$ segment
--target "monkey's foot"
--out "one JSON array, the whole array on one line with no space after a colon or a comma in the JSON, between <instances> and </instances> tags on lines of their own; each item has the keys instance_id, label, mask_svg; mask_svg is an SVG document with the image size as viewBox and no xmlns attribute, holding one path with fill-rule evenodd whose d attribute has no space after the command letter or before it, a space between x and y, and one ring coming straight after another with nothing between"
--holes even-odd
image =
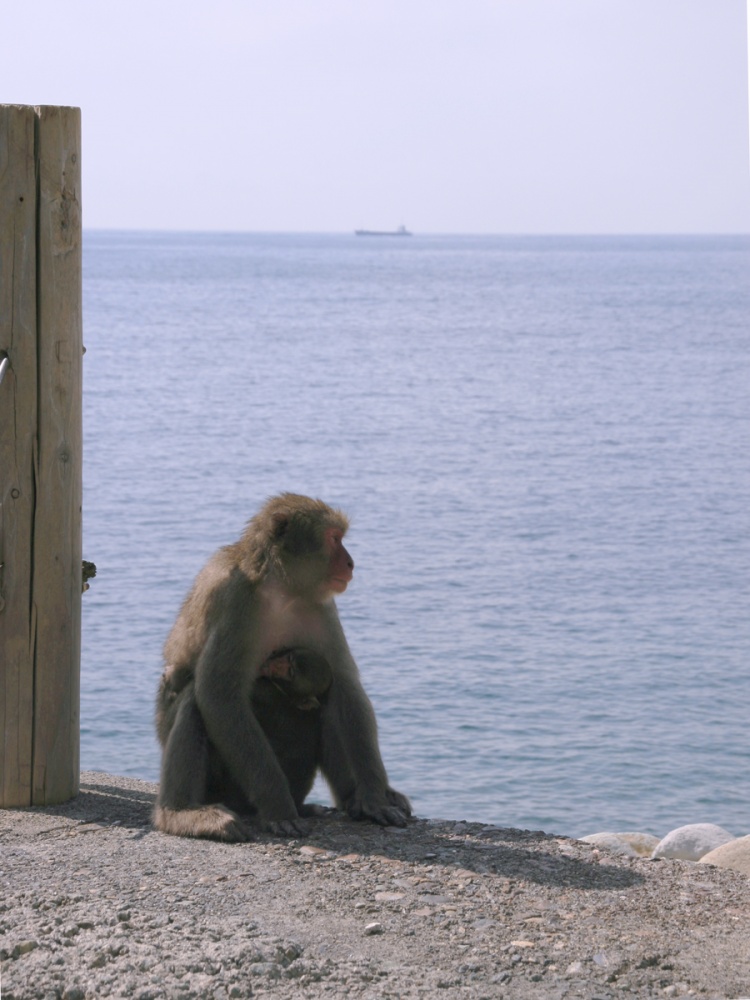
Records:
<instances>
[{"instance_id":1,"label":"monkey's foot","mask_svg":"<svg viewBox=\"0 0 750 1000\"><path fill-rule=\"evenodd\" d=\"M249 841L254 839L251 831L234 812L221 805L209 805L193 808L176 810L156 805L154 812L154 825L162 832L178 836L213 839L232 843Z\"/></svg>"},{"instance_id":2,"label":"monkey's foot","mask_svg":"<svg viewBox=\"0 0 750 1000\"><path fill-rule=\"evenodd\" d=\"M304 819L299 818L276 821L268 821L262 824L265 831L275 836L290 837L308 837L311 831L310 826Z\"/></svg>"}]
</instances>

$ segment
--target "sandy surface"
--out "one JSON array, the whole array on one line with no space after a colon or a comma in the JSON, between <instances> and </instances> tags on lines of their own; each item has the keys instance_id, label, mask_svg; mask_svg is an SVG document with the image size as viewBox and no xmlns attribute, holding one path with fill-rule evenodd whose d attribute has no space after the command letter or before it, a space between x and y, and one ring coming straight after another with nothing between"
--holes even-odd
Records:
<instances>
[{"instance_id":1,"label":"sandy surface","mask_svg":"<svg viewBox=\"0 0 750 1000\"><path fill-rule=\"evenodd\" d=\"M406 830L384 829L335 816L317 820L307 841L283 841L262 835L254 844L228 845L169 837L153 831L149 820L155 785L96 772L83 772L80 796L63 806L29 810L0 810L0 948L3 998L132 998L323 997L570 998L653 997L750 998L750 879L736 872L683 862L632 860L566 838L466 822L416 820Z\"/></svg>"}]
</instances>

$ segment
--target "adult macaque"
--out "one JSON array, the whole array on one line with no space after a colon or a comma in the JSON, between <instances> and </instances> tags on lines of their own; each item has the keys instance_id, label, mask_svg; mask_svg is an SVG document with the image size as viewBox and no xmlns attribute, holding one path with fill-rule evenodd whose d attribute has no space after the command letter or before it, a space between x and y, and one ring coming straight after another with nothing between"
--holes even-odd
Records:
<instances>
[{"instance_id":1,"label":"adult macaque","mask_svg":"<svg viewBox=\"0 0 750 1000\"><path fill-rule=\"evenodd\" d=\"M344 514L315 499L287 493L269 500L248 525L240 541L219 550L199 574L182 607L165 645L165 666L157 700L157 729L163 749L161 779L154 818L157 828L171 834L238 841L250 839L250 830L238 814L252 816L254 822L270 832L294 835L307 832L299 817L299 789L307 780L306 774L293 793L283 768L252 706L257 684L266 684L281 650L308 650L327 661L332 681L320 704L318 752L307 764L313 775L319 766L332 791L336 804L355 818L368 818L380 824L404 826L411 811L407 798L389 787L378 747L376 719L344 635L333 598L345 590L353 575L353 562L342 541L349 524ZM313 754L305 732L295 753Z\"/></svg>"}]
</instances>

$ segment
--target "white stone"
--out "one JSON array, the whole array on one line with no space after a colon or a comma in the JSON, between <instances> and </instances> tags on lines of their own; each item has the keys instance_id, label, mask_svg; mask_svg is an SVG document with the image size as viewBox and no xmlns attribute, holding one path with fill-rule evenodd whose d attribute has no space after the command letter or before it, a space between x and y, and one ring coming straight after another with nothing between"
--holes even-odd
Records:
<instances>
[{"instance_id":1,"label":"white stone","mask_svg":"<svg viewBox=\"0 0 750 1000\"><path fill-rule=\"evenodd\" d=\"M609 852L634 858L638 856L634 849L616 833L610 832L600 832L580 838L585 842Z\"/></svg>"},{"instance_id":2,"label":"white stone","mask_svg":"<svg viewBox=\"0 0 750 1000\"><path fill-rule=\"evenodd\" d=\"M639 832L621 832L616 835L632 848L638 856L643 857L650 858L653 851L659 843L659 838L650 834Z\"/></svg>"},{"instance_id":3,"label":"white stone","mask_svg":"<svg viewBox=\"0 0 750 1000\"><path fill-rule=\"evenodd\" d=\"M628 831L624 832L603 832L585 836L582 840L595 846L626 856L651 857L653 851L659 842L659 838L649 834L638 832Z\"/></svg>"},{"instance_id":4,"label":"white stone","mask_svg":"<svg viewBox=\"0 0 750 1000\"><path fill-rule=\"evenodd\" d=\"M704 823L705 824L689 824L676 829L667 834L654 849L652 854L652 858L666 858L693 861L698 861L705 855L716 848L735 839L734 835L717 825Z\"/></svg>"},{"instance_id":5,"label":"white stone","mask_svg":"<svg viewBox=\"0 0 750 1000\"><path fill-rule=\"evenodd\" d=\"M700 860L701 863L710 864L735 870L750 876L750 834L736 839L716 848L703 856Z\"/></svg>"}]
</instances>

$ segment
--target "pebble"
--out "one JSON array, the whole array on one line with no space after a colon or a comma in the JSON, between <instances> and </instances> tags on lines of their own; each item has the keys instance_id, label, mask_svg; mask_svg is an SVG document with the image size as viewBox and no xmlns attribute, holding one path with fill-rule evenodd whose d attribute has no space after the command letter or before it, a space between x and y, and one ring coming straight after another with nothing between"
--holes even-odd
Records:
<instances>
[{"instance_id":1,"label":"pebble","mask_svg":"<svg viewBox=\"0 0 750 1000\"><path fill-rule=\"evenodd\" d=\"M28 940L20 943L13 948L12 953L12 957L16 958L28 954L39 946L37 940Z\"/></svg>"},{"instance_id":2,"label":"pebble","mask_svg":"<svg viewBox=\"0 0 750 1000\"><path fill-rule=\"evenodd\" d=\"M251 975L258 977L265 976L272 979L279 978L282 972L274 962L259 962L251 965L249 970Z\"/></svg>"},{"instance_id":3,"label":"pebble","mask_svg":"<svg viewBox=\"0 0 750 1000\"><path fill-rule=\"evenodd\" d=\"M378 922L373 922L365 926L364 932L366 936L379 935L384 933L384 928L382 924Z\"/></svg>"}]
</instances>

